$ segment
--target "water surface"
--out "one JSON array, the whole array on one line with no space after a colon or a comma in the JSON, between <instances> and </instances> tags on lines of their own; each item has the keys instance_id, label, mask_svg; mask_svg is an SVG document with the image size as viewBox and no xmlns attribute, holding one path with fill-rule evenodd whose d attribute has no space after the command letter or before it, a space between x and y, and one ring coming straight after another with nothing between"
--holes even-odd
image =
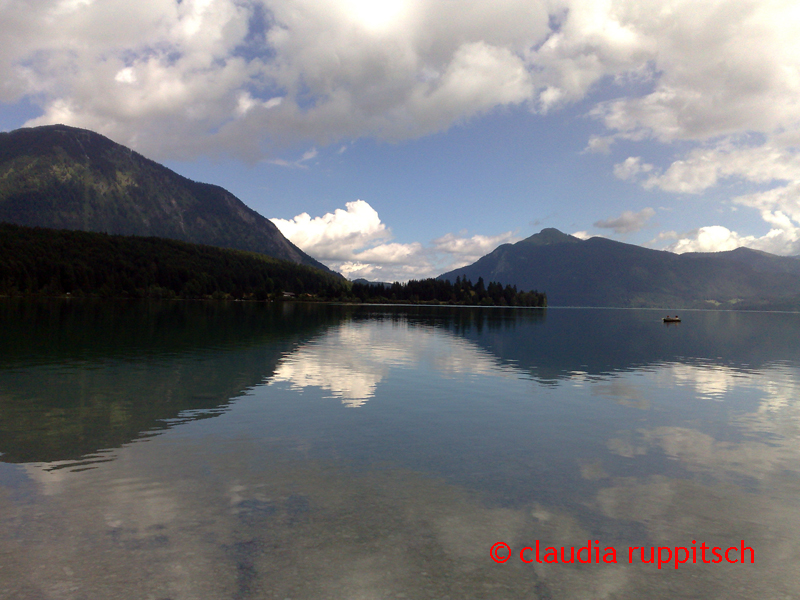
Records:
<instances>
[{"instance_id":1,"label":"water surface","mask_svg":"<svg viewBox=\"0 0 800 600\"><path fill-rule=\"evenodd\" d=\"M683 312L681 325L664 325L657 311L556 309L539 310L188 303L10 302L0 303L0 598L209 598L371 599L376 598L800 598L800 344L800 313ZM628 564L628 547L691 547L693 541L725 549L742 543L754 549L755 564ZM617 564L525 564L519 550L534 543L576 549L591 542L617 550ZM508 562L496 564L488 552L496 542L507 542L513 554Z\"/></svg>"}]
</instances>

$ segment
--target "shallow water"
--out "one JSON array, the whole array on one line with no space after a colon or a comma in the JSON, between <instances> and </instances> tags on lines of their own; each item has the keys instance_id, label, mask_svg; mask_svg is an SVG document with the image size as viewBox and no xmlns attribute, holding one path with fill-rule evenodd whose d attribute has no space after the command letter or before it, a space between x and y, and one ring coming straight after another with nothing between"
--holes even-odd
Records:
<instances>
[{"instance_id":1,"label":"shallow water","mask_svg":"<svg viewBox=\"0 0 800 600\"><path fill-rule=\"evenodd\" d=\"M663 325L659 311L559 309L538 310L187 303L3 302L0 306L0 598L209 598L371 599L376 598L800 598L800 314L689 311L678 325ZM592 563L544 563L546 547L576 551L590 543ZM746 563L702 563L701 544L717 548ZM632 548L660 548L665 565L644 564ZM686 548L689 561L675 568L675 548ZM495 563L489 550L500 541L499 555L509 561ZM532 551L519 552L540 540L540 564Z\"/></svg>"}]
</instances>

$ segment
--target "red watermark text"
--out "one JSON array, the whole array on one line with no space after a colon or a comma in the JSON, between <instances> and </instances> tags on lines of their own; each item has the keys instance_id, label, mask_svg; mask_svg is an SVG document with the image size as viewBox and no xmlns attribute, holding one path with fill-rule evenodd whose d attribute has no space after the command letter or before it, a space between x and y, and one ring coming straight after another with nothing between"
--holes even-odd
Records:
<instances>
[{"instance_id":1,"label":"red watermark text","mask_svg":"<svg viewBox=\"0 0 800 600\"><path fill-rule=\"evenodd\" d=\"M666 565L673 566L677 570L681 564L692 563L715 564L724 563L755 564L755 551L741 540L739 544L725 548L718 546L710 546L703 542L698 545L693 539L691 545L674 547L668 546L649 547L631 546L627 547L627 557L623 554L620 558L630 564L636 563L653 564L659 569ZM527 546L518 551L521 562L550 564L555 563L618 563L617 550L611 546L602 547L598 541L587 540L587 545L578 547L562 547L546 546L536 539L534 546ZM505 563L516 553L506 542L498 542L490 548L490 557L497 563Z\"/></svg>"}]
</instances>

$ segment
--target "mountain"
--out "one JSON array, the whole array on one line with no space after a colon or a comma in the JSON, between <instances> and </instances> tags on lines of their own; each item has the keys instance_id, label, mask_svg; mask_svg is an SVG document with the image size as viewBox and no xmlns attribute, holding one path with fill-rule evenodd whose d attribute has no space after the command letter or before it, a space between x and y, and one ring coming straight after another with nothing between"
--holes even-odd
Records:
<instances>
[{"instance_id":1,"label":"mountain","mask_svg":"<svg viewBox=\"0 0 800 600\"><path fill-rule=\"evenodd\" d=\"M0 221L22 225L174 239L207 245L251 251L329 271L323 264L308 256L285 238L273 223L248 207L236 197L221 187L192 181L97 133L62 125L54 125L0 133Z\"/></svg>"},{"instance_id":2,"label":"mountain","mask_svg":"<svg viewBox=\"0 0 800 600\"><path fill-rule=\"evenodd\" d=\"M793 257L782 257L744 248L726 252L678 254L644 248L598 237L582 240L554 229L545 230L515 244L504 244L471 265L445 273L439 278L453 281L460 276L476 281L480 277L527 290L547 292L549 306L686 307L727 306L741 308L800 308L800 261Z\"/></svg>"}]
</instances>

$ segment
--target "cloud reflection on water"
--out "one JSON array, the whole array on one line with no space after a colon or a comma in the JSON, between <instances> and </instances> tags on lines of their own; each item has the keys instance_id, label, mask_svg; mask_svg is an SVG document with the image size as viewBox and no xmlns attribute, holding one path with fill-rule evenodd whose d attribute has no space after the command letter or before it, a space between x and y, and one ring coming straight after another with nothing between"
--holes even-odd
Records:
<instances>
[{"instance_id":1,"label":"cloud reflection on water","mask_svg":"<svg viewBox=\"0 0 800 600\"><path fill-rule=\"evenodd\" d=\"M548 372L562 375L537 379L537 361L550 360L548 344L535 341L541 329L518 322L518 339L534 339L529 351L507 355L521 344L492 345L441 326L402 318L339 321L275 352L258 342L245 352L194 357L186 381L216 381L220 390L242 389L233 376L248 366L245 382L264 381L229 402L229 411L203 421L185 420L162 434L112 449L113 460L80 472L59 461L0 466L18 473L0 484L0 591L8 597L89 600L118 597L196 599L279 597L299 600L387 598L600 598L783 598L800 596L800 546L800 388L797 365L772 361L753 368L740 362L707 359L619 361L614 369L585 367L580 360L553 362ZM687 545L693 539L723 544L742 539L757 549L757 565L688 565L678 570L623 564L626 545ZM518 550L538 539L555 546L585 545L589 538L618 546L620 565L493 564L487 555L490 545L502 539ZM336 403L297 391L320 387L349 407L377 397L368 410L350 411ZM410 403L405 395L435 385L437 393ZM26 378L18 383L17 398L29 397ZM91 377L99 390L112 371ZM118 393L135 394L143 388L133 386ZM515 492L504 497L498 483Z\"/></svg>"},{"instance_id":2,"label":"cloud reflection on water","mask_svg":"<svg viewBox=\"0 0 800 600\"><path fill-rule=\"evenodd\" d=\"M291 389L299 391L307 387L316 387L329 391L332 397L339 398L347 407L359 407L375 396L377 387L392 370L430 368L446 378L466 374L518 377L519 371L500 362L497 357L473 343L440 328L417 325L405 321L389 323L373 321L337 325L285 356L278 364L269 385L286 381Z\"/></svg>"}]
</instances>

